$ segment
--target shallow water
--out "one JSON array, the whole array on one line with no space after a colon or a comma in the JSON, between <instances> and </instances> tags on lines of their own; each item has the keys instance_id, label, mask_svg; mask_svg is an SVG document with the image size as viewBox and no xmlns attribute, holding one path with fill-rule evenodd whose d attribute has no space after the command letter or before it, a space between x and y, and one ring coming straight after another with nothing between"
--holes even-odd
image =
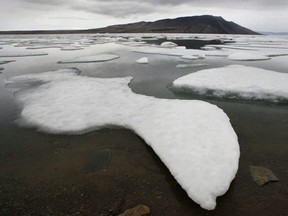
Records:
<instances>
[{"instance_id":1,"label":"shallow water","mask_svg":"<svg viewBox=\"0 0 288 216\"><path fill-rule=\"evenodd\" d=\"M96 44L78 51L61 51L57 49L40 49L50 55L34 57L8 58L17 60L1 66L5 68L0 75L0 147L1 151L0 164L0 215L116 215L128 208L141 204L149 205L153 215L287 215L288 187L287 157L288 153L288 104L274 104L236 100L230 101L172 92L169 88L173 80L179 77L202 69L226 66L232 64L241 64L288 73L288 56L276 57L266 61L240 62L231 61L223 57L208 57L202 60L196 60L195 63L207 63L209 66L181 69L177 69L176 65L187 61L178 57L133 53L128 46L111 44ZM238 173L227 193L217 199L217 208L213 211L203 210L189 198L154 152L145 143L140 137L125 129L105 129L82 135L52 135L43 133L31 128L23 128L14 124L21 111L21 104L16 104L12 92L4 88L4 78L16 75L49 71L68 67L77 67L82 71L82 75L97 77L118 77L131 76L135 78L129 85L135 93L161 98L178 99L201 99L217 105L224 110L229 117L239 140L241 155ZM249 165L263 166L272 170L281 181L260 188L253 182L249 172ZM122 56L110 62L81 64L57 64L58 61L98 53L110 53ZM134 62L142 56L149 57L149 65L141 65ZM16 48L10 45L4 45L2 50L24 50L25 48Z\"/></svg>"}]
</instances>

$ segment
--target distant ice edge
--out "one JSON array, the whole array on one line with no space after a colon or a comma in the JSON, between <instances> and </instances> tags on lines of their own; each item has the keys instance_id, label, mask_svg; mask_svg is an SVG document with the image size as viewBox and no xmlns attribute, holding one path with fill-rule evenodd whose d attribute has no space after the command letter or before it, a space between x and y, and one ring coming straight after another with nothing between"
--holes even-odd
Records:
<instances>
[{"instance_id":1,"label":"distant ice edge","mask_svg":"<svg viewBox=\"0 0 288 216\"><path fill-rule=\"evenodd\" d=\"M49 133L60 133L77 134L104 127L108 125L122 126L133 131L143 138L148 145L150 145L191 199L207 210L213 210L216 205L216 198L224 194L228 189L237 172L240 153L237 136L232 127L226 114L216 106L202 101L190 100L176 100L160 99L134 94L128 86L132 77L105 79L79 76L79 71L74 69L63 69L61 70L37 74L30 74L10 78L9 82L19 83L35 81L41 81L43 84L27 90L23 89L16 96L17 100L23 104L21 116L29 124Z\"/></svg>"}]
</instances>

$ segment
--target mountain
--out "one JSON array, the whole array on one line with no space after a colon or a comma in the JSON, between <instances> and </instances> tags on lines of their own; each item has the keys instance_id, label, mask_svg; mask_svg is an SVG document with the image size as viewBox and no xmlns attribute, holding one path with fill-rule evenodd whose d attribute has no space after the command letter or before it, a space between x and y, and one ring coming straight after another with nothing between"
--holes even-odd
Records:
<instances>
[{"instance_id":1,"label":"mountain","mask_svg":"<svg viewBox=\"0 0 288 216\"><path fill-rule=\"evenodd\" d=\"M233 22L227 21L221 17L217 16L205 15L200 16L182 17L172 19L164 19L152 22L139 22L127 24L118 25L114 25L103 28L92 29L84 30L48 30L26 31L4 31L0 32L0 34L58 34L87 33L200 33L209 34L207 33L216 34L260 34L251 30L241 26Z\"/></svg>"},{"instance_id":2,"label":"mountain","mask_svg":"<svg viewBox=\"0 0 288 216\"><path fill-rule=\"evenodd\" d=\"M89 32L102 33L202 33L225 34L260 34L258 33L232 22L227 21L221 17L208 15L201 16L181 17L173 19L166 19L160 20L153 22L141 22L119 25L115 25L97 29L92 29L88 30Z\"/></svg>"}]
</instances>

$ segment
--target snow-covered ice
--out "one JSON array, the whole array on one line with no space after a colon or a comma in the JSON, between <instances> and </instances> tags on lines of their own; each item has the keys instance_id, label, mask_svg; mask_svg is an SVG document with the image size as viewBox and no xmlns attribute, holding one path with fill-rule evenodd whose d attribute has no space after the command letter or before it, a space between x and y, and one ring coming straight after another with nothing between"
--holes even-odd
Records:
<instances>
[{"instance_id":1,"label":"snow-covered ice","mask_svg":"<svg viewBox=\"0 0 288 216\"><path fill-rule=\"evenodd\" d=\"M24 50L21 50L17 51L6 51L2 52L1 50L0 55L0 57L20 57L33 56L37 56L48 55L48 53L43 52L29 51Z\"/></svg>"},{"instance_id":2,"label":"snow-covered ice","mask_svg":"<svg viewBox=\"0 0 288 216\"><path fill-rule=\"evenodd\" d=\"M119 58L119 56L118 55L110 54L99 54L95 55L87 56L78 57L73 59L60 61L57 63L84 63L97 62L101 62L110 61Z\"/></svg>"},{"instance_id":3,"label":"snow-covered ice","mask_svg":"<svg viewBox=\"0 0 288 216\"><path fill-rule=\"evenodd\" d=\"M255 53L247 52L239 52L231 54L227 57L232 60L243 61L252 61L263 60L267 60L271 59L270 57L263 55Z\"/></svg>"},{"instance_id":4,"label":"snow-covered ice","mask_svg":"<svg viewBox=\"0 0 288 216\"><path fill-rule=\"evenodd\" d=\"M148 64L148 62L149 62L147 57L143 57L135 61L138 63L141 64Z\"/></svg>"},{"instance_id":5,"label":"snow-covered ice","mask_svg":"<svg viewBox=\"0 0 288 216\"><path fill-rule=\"evenodd\" d=\"M203 101L189 100L177 100L159 99L133 93L128 85L132 77L104 79L80 76L78 69L63 69L56 71L26 75L11 78L7 81L16 84L39 82L43 83L35 87L18 91L16 97L23 106L21 114L22 122L50 133L59 133L76 134L83 133L93 130L114 125L124 127L132 130L144 139L146 143L152 147L155 152L165 164L178 182L193 200L204 208L210 210L214 209L216 205L216 198L224 194L228 189L231 182L234 178L238 168L239 154L239 147L236 135L226 114L216 106Z\"/></svg>"},{"instance_id":6,"label":"snow-covered ice","mask_svg":"<svg viewBox=\"0 0 288 216\"><path fill-rule=\"evenodd\" d=\"M265 100L274 102L278 102L284 100L288 100L288 74L251 67L239 65L232 65L224 67L202 70L195 73L192 73L177 79L173 82L173 88L177 91L190 91L202 94L212 93L213 96L220 97L226 97L233 98L238 97L246 99L261 100Z\"/></svg>"},{"instance_id":7,"label":"snow-covered ice","mask_svg":"<svg viewBox=\"0 0 288 216\"><path fill-rule=\"evenodd\" d=\"M159 46L163 47L168 48L173 48L179 46L175 43L170 41L166 41L160 44L162 45Z\"/></svg>"}]
</instances>

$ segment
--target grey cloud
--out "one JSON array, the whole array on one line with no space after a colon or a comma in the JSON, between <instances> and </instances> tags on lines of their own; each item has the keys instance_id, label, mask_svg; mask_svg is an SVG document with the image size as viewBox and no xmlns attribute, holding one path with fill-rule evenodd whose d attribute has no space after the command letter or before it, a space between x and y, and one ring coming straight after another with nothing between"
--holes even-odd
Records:
<instances>
[{"instance_id":1,"label":"grey cloud","mask_svg":"<svg viewBox=\"0 0 288 216\"><path fill-rule=\"evenodd\" d=\"M119 18L128 17L132 15L145 15L153 13L157 11L162 12L166 8L173 10L177 6L183 5L187 5L187 7L198 8L202 7L207 9L212 8L219 8L227 10L239 9L262 10L267 10L282 9L288 8L288 4L287 0L237 0L239 1L231 0L217 0L219 1L211 0L125 0L121 1L111 0L10 0L16 2L20 2L23 4L29 4L24 7L29 8L33 4L33 8L40 10L51 10L55 7L59 8L60 7L77 11L83 11L95 14L104 15Z\"/></svg>"},{"instance_id":2,"label":"grey cloud","mask_svg":"<svg viewBox=\"0 0 288 216\"><path fill-rule=\"evenodd\" d=\"M132 15L139 14L147 14L152 13L155 11L155 7L153 5L145 3L128 1L123 2L115 1L105 2L95 1L91 1L86 5L80 5L78 4L71 7L75 10L82 10L88 12L109 16L116 17L126 17Z\"/></svg>"}]
</instances>

